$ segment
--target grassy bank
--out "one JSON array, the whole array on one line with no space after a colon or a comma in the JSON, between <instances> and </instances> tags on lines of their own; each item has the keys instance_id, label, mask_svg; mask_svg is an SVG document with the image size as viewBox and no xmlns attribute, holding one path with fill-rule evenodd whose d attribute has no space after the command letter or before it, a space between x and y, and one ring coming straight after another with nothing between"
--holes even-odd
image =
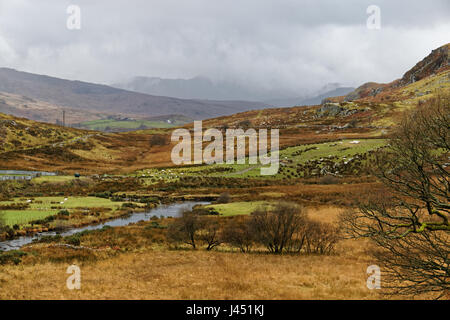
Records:
<instances>
[{"instance_id":1,"label":"grassy bank","mask_svg":"<svg viewBox=\"0 0 450 320\"><path fill-rule=\"evenodd\" d=\"M38 197L34 198L16 198L11 201L4 201L0 202L0 207L12 207L16 205L27 205L28 207L22 210L1 210L0 212L6 225L12 226L16 224L21 225L25 225L35 220L43 219L49 216L57 214L61 210L75 211L101 208L105 208L114 211L120 208L123 202L114 202L108 199L93 197Z\"/></svg>"}]
</instances>

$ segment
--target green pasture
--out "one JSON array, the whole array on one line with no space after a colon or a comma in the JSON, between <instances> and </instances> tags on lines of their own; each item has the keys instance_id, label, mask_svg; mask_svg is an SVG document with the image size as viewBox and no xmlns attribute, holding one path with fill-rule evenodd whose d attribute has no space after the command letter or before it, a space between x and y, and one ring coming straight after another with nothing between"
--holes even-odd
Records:
<instances>
[{"instance_id":1,"label":"green pasture","mask_svg":"<svg viewBox=\"0 0 450 320\"><path fill-rule=\"evenodd\" d=\"M72 175L69 175L65 176L42 176L34 178L32 181L36 183L51 182L67 182L78 178L76 178Z\"/></svg>"},{"instance_id":2,"label":"green pasture","mask_svg":"<svg viewBox=\"0 0 450 320\"><path fill-rule=\"evenodd\" d=\"M279 151L280 166L287 162L288 166L294 166L297 164L304 164L308 161L312 161L334 157L336 161L340 161L351 158L357 154L363 154L377 149L386 145L387 141L384 139L348 139L338 141L290 147ZM194 166L189 166L160 169L147 169L138 171L134 175L145 179L148 184L156 183L160 181L169 182L176 181L185 176L199 176L222 177L247 178L283 178L283 174L279 173L273 176L265 176L261 175L261 164L249 164L248 157L245 164L218 164Z\"/></svg>"},{"instance_id":3,"label":"green pasture","mask_svg":"<svg viewBox=\"0 0 450 320\"><path fill-rule=\"evenodd\" d=\"M212 208L216 210L220 215L225 216L246 215L250 214L258 208L270 205L270 202L264 201L252 201L248 202L235 202L223 204L213 204L204 206L207 208Z\"/></svg>"},{"instance_id":4,"label":"green pasture","mask_svg":"<svg viewBox=\"0 0 450 320\"><path fill-rule=\"evenodd\" d=\"M41 219L57 213L61 210L65 209L69 210L79 208L110 208L114 210L119 208L123 202L114 202L108 199L93 197L47 197L25 198L16 198L12 201L4 201L0 202L0 206L9 205L17 203L29 203L29 208L24 210L4 210L0 211L0 216L4 221L4 223L11 226L15 224L25 224L31 221ZM31 199L31 203L27 201Z\"/></svg>"}]
</instances>

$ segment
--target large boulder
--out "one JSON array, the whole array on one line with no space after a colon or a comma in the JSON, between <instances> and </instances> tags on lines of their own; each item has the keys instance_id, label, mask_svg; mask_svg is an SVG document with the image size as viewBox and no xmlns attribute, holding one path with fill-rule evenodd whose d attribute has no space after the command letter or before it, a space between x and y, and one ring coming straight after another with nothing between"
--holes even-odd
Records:
<instances>
[{"instance_id":1,"label":"large boulder","mask_svg":"<svg viewBox=\"0 0 450 320\"><path fill-rule=\"evenodd\" d=\"M319 116L330 116L334 117L342 113L345 109L346 108L341 107L339 103L327 102L321 106L318 110L317 112Z\"/></svg>"}]
</instances>

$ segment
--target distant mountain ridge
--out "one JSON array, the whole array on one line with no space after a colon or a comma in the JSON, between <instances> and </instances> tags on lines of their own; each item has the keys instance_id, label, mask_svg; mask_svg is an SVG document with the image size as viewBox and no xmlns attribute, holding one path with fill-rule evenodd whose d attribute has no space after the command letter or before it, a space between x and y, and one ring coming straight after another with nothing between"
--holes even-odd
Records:
<instances>
[{"instance_id":1,"label":"distant mountain ridge","mask_svg":"<svg viewBox=\"0 0 450 320\"><path fill-rule=\"evenodd\" d=\"M347 95L349 93L356 89L352 87L341 87L340 84L335 84L333 85L327 85L322 88L316 95L308 98L302 97L282 99L276 99L265 101L269 103L277 106L278 107L306 106L311 105L316 105L321 104L323 100L332 97Z\"/></svg>"},{"instance_id":2,"label":"distant mountain ridge","mask_svg":"<svg viewBox=\"0 0 450 320\"><path fill-rule=\"evenodd\" d=\"M156 77L137 76L123 82L112 84L113 87L153 95L167 96L185 99L231 100L258 101L262 101L271 104L268 100L278 96L288 96L300 94L297 92L292 92L287 90L260 88L255 88L230 81L214 81L209 78L203 76L199 76L188 79L172 79Z\"/></svg>"},{"instance_id":3,"label":"distant mountain ridge","mask_svg":"<svg viewBox=\"0 0 450 320\"><path fill-rule=\"evenodd\" d=\"M329 83L313 94L304 92L279 92L275 90L268 92L265 90L253 90L228 82L215 82L208 78L200 76L189 79L166 79L158 77L137 76L126 82L113 84L111 85L114 87L147 94L167 96L188 99L206 99L221 100L232 99L255 100L262 101L270 105L281 107L285 107L320 104L322 100L329 97L348 94L356 88L345 87L338 83Z\"/></svg>"},{"instance_id":4,"label":"distant mountain ridge","mask_svg":"<svg viewBox=\"0 0 450 320\"><path fill-rule=\"evenodd\" d=\"M7 68L0 68L0 92L4 92L19 95L64 107L89 112L113 113L144 116L149 117L173 114L184 115L194 119L204 119L236 113L254 109L261 109L271 106L265 103L248 101L223 101L192 99L183 99L161 96L157 96L139 93L111 87L106 85L61 79L54 77L23 72Z\"/></svg>"}]
</instances>

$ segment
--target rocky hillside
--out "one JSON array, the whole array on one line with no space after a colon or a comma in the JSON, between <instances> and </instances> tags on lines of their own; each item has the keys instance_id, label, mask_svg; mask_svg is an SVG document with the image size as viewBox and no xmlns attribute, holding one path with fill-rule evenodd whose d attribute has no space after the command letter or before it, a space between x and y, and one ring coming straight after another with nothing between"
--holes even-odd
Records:
<instances>
[{"instance_id":1,"label":"rocky hillside","mask_svg":"<svg viewBox=\"0 0 450 320\"><path fill-rule=\"evenodd\" d=\"M435 50L406 73L402 78L387 84L381 84L370 82L362 85L348 95L325 99L322 104L318 106L270 109L246 112L210 120L206 124L210 126L223 126L227 127L240 126L245 123L247 126L283 128L292 133L303 131L303 137L299 132L299 138L305 140L307 136L314 140L318 137L312 135L341 136L352 132L359 135L367 134L373 137L388 134L390 129L400 120L403 112L425 102L436 94L450 91L450 76L449 53L450 43Z\"/></svg>"},{"instance_id":2,"label":"rocky hillside","mask_svg":"<svg viewBox=\"0 0 450 320\"><path fill-rule=\"evenodd\" d=\"M203 122L203 128L212 127L222 129L238 127L243 128L276 128L280 130L280 148L305 144L330 142L345 139L382 138L388 136L400 119L405 110L409 110L432 98L437 94L450 91L450 72L447 62L443 63L438 54L431 60L436 62L422 63L411 74L417 75L414 82L408 84L394 86L390 84L383 85L378 92L348 102L342 97L325 101L322 105L315 106L254 110L210 119ZM25 169L49 171L96 173L127 172L145 168L173 166L170 155L174 143L170 143L169 137L173 129L143 130L125 133L102 133L61 127L0 114L0 162L3 169ZM151 144L151 135L167 136L164 144ZM359 92L369 92L375 87L372 83L359 87ZM427 75L418 80L425 71L427 69ZM192 123L184 126L192 128ZM435 68L426 67L434 64Z\"/></svg>"},{"instance_id":3,"label":"rocky hillside","mask_svg":"<svg viewBox=\"0 0 450 320\"><path fill-rule=\"evenodd\" d=\"M450 58L449 54L450 48L450 43L434 50L425 58L421 61L416 64L412 69L405 73L403 77L395 84L398 86L404 86L413 83L422 79L450 68Z\"/></svg>"},{"instance_id":4,"label":"rocky hillside","mask_svg":"<svg viewBox=\"0 0 450 320\"><path fill-rule=\"evenodd\" d=\"M63 119L63 110L65 113L65 118L66 124L72 124L84 121L91 121L105 118L111 115L109 112L92 112L84 110L79 110L27 97L22 95L0 92L0 112L6 114L13 115L17 117L23 118L55 124L56 123L62 123Z\"/></svg>"},{"instance_id":5,"label":"rocky hillside","mask_svg":"<svg viewBox=\"0 0 450 320\"><path fill-rule=\"evenodd\" d=\"M16 151L45 146L66 143L88 134L88 131L79 130L28 120L29 119L18 118L0 113L0 153L12 151Z\"/></svg>"},{"instance_id":6,"label":"rocky hillside","mask_svg":"<svg viewBox=\"0 0 450 320\"><path fill-rule=\"evenodd\" d=\"M406 72L402 78L387 84L381 84L372 82L366 83L359 87L357 89L345 96L345 101L351 101L369 97L374 97L382 93L386 93L395 90L395 89L404 87L431 76L445 72L446 70L450 70L450 59L449 55L450 47L450 43L433 50L426 58L416 64L413 68Z\"/></svg>"}]
</instances>

